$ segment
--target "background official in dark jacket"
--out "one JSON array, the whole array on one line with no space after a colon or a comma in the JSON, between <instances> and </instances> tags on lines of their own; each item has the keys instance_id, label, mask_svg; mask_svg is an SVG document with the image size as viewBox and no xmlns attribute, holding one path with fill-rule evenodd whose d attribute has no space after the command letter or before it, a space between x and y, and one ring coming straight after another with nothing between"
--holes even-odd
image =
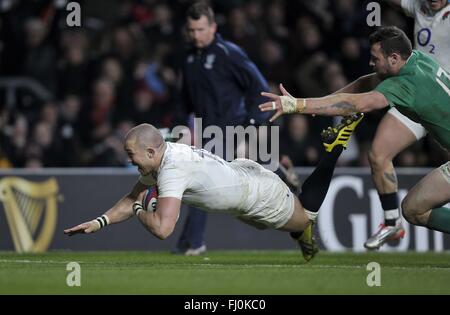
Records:
<instances>
[{"instance_id":1,"label":"background official in dark jacket","mask_svg":"<svg viewBox=\"0 0 450 315\"><path fill-rule=\"evenodd\" d=\"M269 91L268 83L255 65L241 48L234 44L225 40L217 32L217 26L212 8L206 3L200 2L192 5L187 12L186 30L191 46L185 57L183 67L182 102L184 111L202 119L202 129L212 125L220 127L225 135L225 126L241 126L245 127L250 124L262 124L268 120L267 114L260 112L257 105L267 101L259 94L263 91ZM199 255L206 251L204 236L207 216L205 212L191 207L182 233L177 245L177 251L189 255ZM203 139L204 144L209 139Z\"/></svg>"}]
</instances>

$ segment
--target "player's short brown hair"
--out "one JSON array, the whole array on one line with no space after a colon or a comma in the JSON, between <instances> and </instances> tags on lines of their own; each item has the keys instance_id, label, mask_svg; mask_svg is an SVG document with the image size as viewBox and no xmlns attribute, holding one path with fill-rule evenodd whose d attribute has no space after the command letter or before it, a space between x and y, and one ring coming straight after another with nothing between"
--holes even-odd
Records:
<instances>
[{"instance_id":1,"label":"player's short brown hair","mask_svg":"<svg viewBox=\"0 0 450 315\"><path fill-rule=\"evenodd\" d=\"M411 42L406 35L402 30L394 26L388 26L384 27L381 27L376 31L370 35L369 40L371 46L377 43L380 43L382 53L386 57L393 53L397 53L401 55L402 59L407 59L411 55L412 51L412 46Z\"/></svg>"},{"instance_id":2,"label":"player's short brown hair","mask_svg":"<svg viewBox=\"0 0 450 315\"><path fill-rule=\"evenodd\" d=\"M186 18L189 18L195 20L199 20L202 16L206 16L210 24L215 22L215 17L214 12L212 8L209 4L209 3L205 1L200 1L202 2L197 2L190 6L187 11L186 14Z\"/></svg>"}]
</instances>

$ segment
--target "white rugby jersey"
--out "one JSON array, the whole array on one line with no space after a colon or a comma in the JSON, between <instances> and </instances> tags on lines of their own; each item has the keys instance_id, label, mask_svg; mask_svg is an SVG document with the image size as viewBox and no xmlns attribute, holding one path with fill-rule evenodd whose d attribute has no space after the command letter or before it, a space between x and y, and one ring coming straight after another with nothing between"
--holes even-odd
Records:
<instances>
[{"instance_id":1,"label":"white rugby jersey","mask_svg":"<svg viewBox=\"0 0 450 315\"><path fill-rule=\"evenodd\" d=\"M184 144L172 143L167 143L167 147L162 159L157 175L158 197L173 197L181 200L185 203L208 211L225 212L235 212L234 210L244 209L249 207L249 180L244 171L234 165L207 151L195 148ZM154 183L154 179L149 176L141 176L140 181L144 184L148 185Z\"/></svg>"},{"instance_id":2,"label":"white rugby jersey","mask_svg":"<svg viewBox=\"0 0 450 315\"><path fill-rule=\"evenodd\" d=\"M433 16L427 14L427 5L425 0L402 0L401 5L407 16L415 18L414 35L415 49L419 50L435 58L446 71L450 73L450 5L448 5Z\"/></svg>"}]
</instances>

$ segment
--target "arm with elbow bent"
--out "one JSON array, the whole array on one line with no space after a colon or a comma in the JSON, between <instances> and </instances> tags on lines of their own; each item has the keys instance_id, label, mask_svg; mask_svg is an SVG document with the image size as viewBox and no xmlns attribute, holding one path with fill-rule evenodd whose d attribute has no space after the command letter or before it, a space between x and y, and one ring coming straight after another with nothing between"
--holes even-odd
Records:
<instances>
[{"instance_id":1,"label":"arm with elbow bent","mask_svg":"<svg viewBox=\"0 0 450 315\"><path fill-rule=\"evenodd\" d=\"M121 222L126 220L134 215L132 207L133 204L141 193L148 187L140 182L137 182L130 193L123 197L112 207L101 216L96 219L83 223L63 231L70 236L76 234L86 234L93 233L99 230L107 225Z\"/></svg>"},{"instance_id":2,"label":"arm with elbow bent","mask_svg":"<svg viewBox=\"0 0 450 315\"><path fill-rule=\"evenodd\" d=\"M179 216L181 204L181 200L173 197L159 197L157 203L155 211L138 211L137 215L139 220L146 228L150 232L158 238L162 240L166 239L167 237L171 235L173 231Z\"/></svg>"}]
</instances>

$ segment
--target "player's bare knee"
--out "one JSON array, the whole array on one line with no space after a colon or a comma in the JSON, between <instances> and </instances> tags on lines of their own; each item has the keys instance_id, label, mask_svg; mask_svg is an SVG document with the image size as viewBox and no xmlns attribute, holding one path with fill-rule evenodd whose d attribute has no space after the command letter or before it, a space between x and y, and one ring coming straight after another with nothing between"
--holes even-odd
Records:
<instances>
[{"instance_id":1,"label":"player's bare knee","mask_svg":"<svg viewBox=\"0 0 450 315\"><path fill-rule=\"evenodd\" d=\"M371 166L371 168L375 171L380 171L384 169L385 167L390 161L389 157L381 152L381 149L379 149L375 146L370 149L368 156L369 162Z\"/></svg>"}]
</instances>

